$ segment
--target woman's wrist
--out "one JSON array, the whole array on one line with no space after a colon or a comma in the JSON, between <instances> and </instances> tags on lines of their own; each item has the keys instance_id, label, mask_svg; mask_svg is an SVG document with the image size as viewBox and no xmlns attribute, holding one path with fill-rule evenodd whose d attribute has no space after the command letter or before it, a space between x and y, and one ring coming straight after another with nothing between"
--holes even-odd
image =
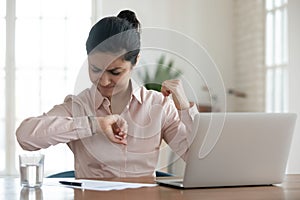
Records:
<instances>
[{"instance_id":1,"label":"woman's wrist","mask_svg":"<svg viewBox=\"0 0 300 200\"><path fill-rule=\"evenodd\" d=\"M177 109L180 110L184 110L190 108L190 103L185 96L183 97L181 96L180 95L178 99L177 96L173 95L171 96L173 96L173 100Z\"/></svg>"}]
</instances>

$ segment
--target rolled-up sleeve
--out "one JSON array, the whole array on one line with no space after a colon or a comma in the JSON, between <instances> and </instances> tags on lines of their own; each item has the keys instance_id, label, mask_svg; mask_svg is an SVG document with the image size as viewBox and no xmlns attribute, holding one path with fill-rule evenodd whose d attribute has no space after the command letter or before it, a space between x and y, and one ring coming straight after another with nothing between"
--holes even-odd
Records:
<instances>
[{"instance_id":1,"label":"rolled-up sleeve","mask_svg":"<svg viewBox=\"0 0 300 200\"><path fill-rule=\"evenodd\" d=\"M21 147L25 150L37 150L42 148L46 148L52 145L55 145L59 143L67 143L71 141L87 137L92 135L91 132L87 117L79 117L75 118L67 117L59 117L43 115L44 116L35 117L24 120L16 131L17 139Z\"/></svg>"},{"instance_id":2,"label":"rolled-up sleeve","mask_svg":"<svg viewBox=\"0 0 300 200\"><path fill-rule=\"evenodd\" d=\"M163 129L163 138L168 144L172 149L175 152L184 159L185 159L185 155L194 137L192 128L193 126L194 117L198 112L198 111L195 105L188 109L179 111L176 112L176 109L171 105L173 104L170 104L165 107L166 118Z\"/></svg>"}]
</instances>

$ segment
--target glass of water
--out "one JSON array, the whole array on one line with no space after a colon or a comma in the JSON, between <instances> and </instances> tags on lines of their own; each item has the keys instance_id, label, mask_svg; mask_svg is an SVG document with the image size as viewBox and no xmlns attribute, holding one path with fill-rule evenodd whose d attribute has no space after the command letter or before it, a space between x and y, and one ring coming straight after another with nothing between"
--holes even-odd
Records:
<instances>
[{"instance_id":1,"label":"glass of water","mask_svg":"<svg viewBox=\"0 0 300 200\"><path fill-rule=\"evenodd\" d=\"M21 186L30 187L39 187L41 186L43 182L44 170L44 155L35 153L33 154L25 154L19 155L20 176Z\"/></svg>"}]
</instances>

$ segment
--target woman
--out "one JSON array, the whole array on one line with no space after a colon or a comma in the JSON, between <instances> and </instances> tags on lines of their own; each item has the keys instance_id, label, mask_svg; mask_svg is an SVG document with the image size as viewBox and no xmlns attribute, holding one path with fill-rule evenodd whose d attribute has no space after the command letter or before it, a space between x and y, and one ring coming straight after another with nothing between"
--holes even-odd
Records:
<instances>
[{"instance_id":1,"label":"woman","mask_svg":"<svg viewBox=\"0 0 300 200\"><path fill-rule=\"evenodd\" d=\"M188 148L194 114L198 112L195 106L190 104L184 93L180 80L168 80L163 83L161 92L151 91L137 85L131 78L131 70L138 62L140 50L140 25L134 13L128 10L124 10L116 17L107 17L102 19L91 28L86 44L86 48L88 56L89 76L92 83L92 87L83 91L77 96L67 96L63 104L54 106L50 111L41 116L28 118L22 122L16 133L18 141L22 148L26 150L36 150L60 143L66 143L74 154L76 178L128 177L145 176L153 176L158 159L159 149L163 138L175 152L183 157ZM173 100L167 97L172 94Z\"/></svg>"}]
</instances>

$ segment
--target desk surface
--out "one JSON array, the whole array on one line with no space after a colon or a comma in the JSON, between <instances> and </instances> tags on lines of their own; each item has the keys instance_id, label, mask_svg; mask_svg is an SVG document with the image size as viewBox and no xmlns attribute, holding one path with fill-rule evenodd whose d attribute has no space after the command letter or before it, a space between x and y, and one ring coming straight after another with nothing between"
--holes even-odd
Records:
<instances>
[{"instance_id":1,"label":"desk surface","mask_svg":"<svg viewBox=\"0 0 300 200\"><path fill-rule=\"evenodd\" d=\"M16 200L27 199L45 200L62 199L71 199L82 200L86 199L90 200L99 199L111 199L115 200L119 199L132 200L154 200L158 199L171 200L188 200L199 199L203 200L208 199L213 199L224 200L228 199L232 200L239 199L273 199L300 199L300 175L287 175L285 178L283 183L275 186L240 187L226 188L195 189L186 189L182 190L159 186L155 187L134 189L130 189L115 191L108 191L104 192L96 191L84 190L62 187L48 186L44 185L39 189L33 189L21 188L19 182L19 178L6 177L0 178L0 199ZM155 179L149 178L140 178L136 179L112 179L116 181L125 181L136 182L153 183Z\"/></svg>"}]
</instances>

